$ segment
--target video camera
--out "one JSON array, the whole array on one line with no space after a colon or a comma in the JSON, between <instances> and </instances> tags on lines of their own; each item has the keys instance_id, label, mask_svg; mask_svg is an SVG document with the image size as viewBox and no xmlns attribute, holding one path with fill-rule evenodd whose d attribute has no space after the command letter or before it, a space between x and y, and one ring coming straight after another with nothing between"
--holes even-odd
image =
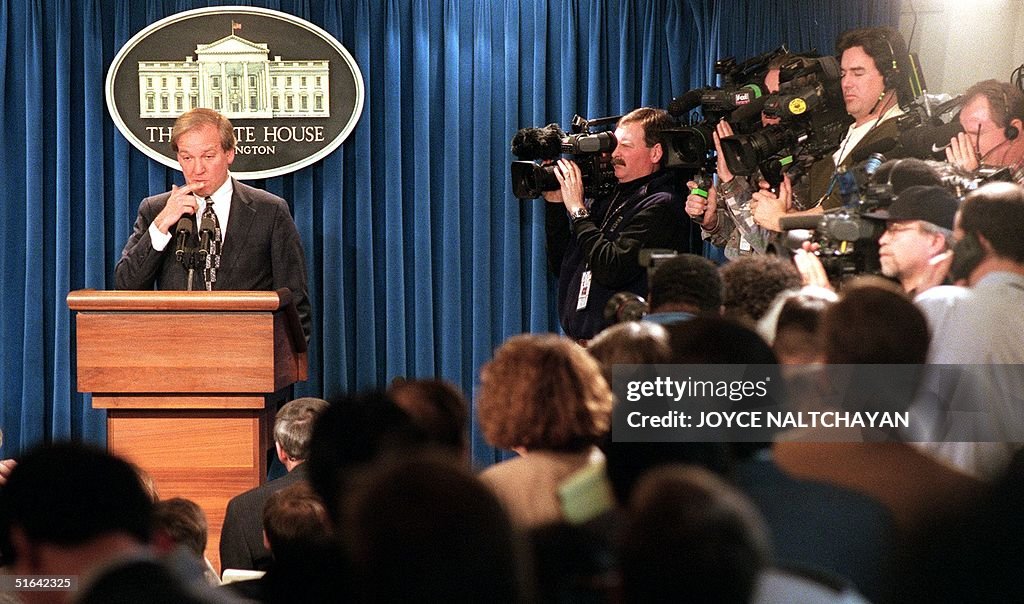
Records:
<instances>
[{"instance_id":1,"label":"video camera","mask_svg":"<svg viewBox=\"0 0 1024 604\"><path fill-rule=\"evenodd\" d=\"M722 88L708 87L691 90L673 99L667 108L668 112L681 123L680 127L666 130L666 167L715 172L713 132L717 123L722 119L726 119L736 132L745 133L753 132L758 127L762 104L765 97L764 79L770 62L776 57L789 52L784 45L775 50L749 59L738 65L733 57L717 60L713 71L723 79ZM699 107L703 116L693 121L683 118Z\"/></svg>"},{"instance_id":2,"label":"video camera","mask_svg":"<svg viewBox=\"0 0 1024 604\"><path fill-rule=\"evenodd\" d=\"M610 156L617 143L614 133L607 128L613 126L621 116L617 116L588 120L576 114L572 121L572 134L566 135L556 123L540 128L525 128L518 131L513 138L511 146L512 153L522 161L513 161L511 165L512 190L515 196L520 199L538 198L544 191L554 191L560 188L554 172L557 167L550 163L564 154L570 155L581 170L585 197L596 197L609 193L617 183Z\"/></svg>"},{"instance_id":3,"label":"video camera","mask_svg":"<svg viewBox=\"0 0 1024 604\"><path fill-rule=\"evenodd\" d=\"M843 200L842 206L818 216L784 217L780 220L780 225L786 233L784 246L790 253L801 248L803 242L809 240L819 245L819 249L814 252L820 259L830 279L839 280L845 277L866 273L877 274L881 271L878 253L878 240L885 228L885 221L865 215L890 206L895 197L891 183L872 183L871 178L885 159L881 154L874 153L866 160L851 169L841 167L837 174L837 185ZM776 245L776 254L780 251Z\"/></svg>"},{"instance_id":4,"label":"video camera","mask_svg":"<svg viewBox=\"0 0 1024 604\"><path fill-rule=\"evenodd\" d=\"M781 175L769 175L769 171L778 172L781 168L780 160L788 156L795 158L789 172L795 178L817 160L836 150L845 135L852 118L847 114L840 83L841 75L839 62L832 56L814 58L797 55L780 67L780 91L766 97L763 109L765 114L780 118L780 123L750 134L739 134L722 139L722 147L729 170L738 175L750 175L759 169L769 181L781 181Z\"/></svg>"}]
</instances>

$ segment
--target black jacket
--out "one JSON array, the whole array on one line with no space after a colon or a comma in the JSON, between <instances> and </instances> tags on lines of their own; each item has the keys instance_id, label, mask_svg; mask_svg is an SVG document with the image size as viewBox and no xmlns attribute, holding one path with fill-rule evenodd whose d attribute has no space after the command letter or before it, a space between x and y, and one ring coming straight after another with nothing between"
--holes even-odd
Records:
<instances>
[{"instance_id":1,"label":"black jacket","mask_svg":"<svg viewBox=\"0 0 1024 604\"><path fill-rule=\"evenodd\" d=\"M570 223L562 204L548 204L546 219L547 250L550 269L558 276L558 307L562 328L569 337L579 340L590 339L606 326L603 316L605 305L616 292L627 291L646 297L648 288L646 269L638 264L640 249L670 249L680 252L690 252L690 221L685 212L678 174L673 171L661 170L649 176L618 185L610 195L592 201L589 205L590 217ZM582 276L587 269L592 272L591 290L585 309L576 310Z\"/></svg>"}]
</instances>

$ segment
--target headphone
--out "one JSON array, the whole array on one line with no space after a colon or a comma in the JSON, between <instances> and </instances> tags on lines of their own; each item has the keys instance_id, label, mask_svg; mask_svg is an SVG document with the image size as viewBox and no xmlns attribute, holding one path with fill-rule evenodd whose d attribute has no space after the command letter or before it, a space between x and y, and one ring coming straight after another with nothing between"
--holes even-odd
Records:
<instances>
[{"instance_id":1,"label":"headphone","mask_svg":"<svg viewBox=\"0 0 1024 604\"><path fill-rule=\"evenodd\" d=\"M1004 119L1005 128L1004 131L1004 135L1007 140L1011 141L1017 138L1020 134L1020 130L1016 127L1012 125L1012 121L1011 110L1005 88L1001 83L1000 85L1000 90L1003 99Z\"/></svg>"},{"instance_id":2,"label":"headphone","mask_svg":"<svg viewBox=\"0 0 1024 604\"><path fill-rule=\"evenodd\" d=\"M902 75L897 60L894 50L886 34L883 31L880 35L881 40L885 43L890 52L890 59L888 67L883 67L884 71L882 72L885 89L897 89L894 80Z\"/></svg>"}]
</instances>

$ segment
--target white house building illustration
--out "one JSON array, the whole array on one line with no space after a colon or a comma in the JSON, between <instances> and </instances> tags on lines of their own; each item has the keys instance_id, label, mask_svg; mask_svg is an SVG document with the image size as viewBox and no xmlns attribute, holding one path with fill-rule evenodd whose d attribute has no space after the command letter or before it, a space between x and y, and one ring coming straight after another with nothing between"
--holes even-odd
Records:
<instances>
[{"instance_id":1,"label":"white house building illustration","mask_svg":"<svg viewBox=\"0 0 1024 604\"><path fill-rule=\"evenodd\" d=\"M141 118L175 118L186 110L198 107L212 108L231 119L289 118L325 118L330 116L329 77L329 60L304 60L284 61L279 55L270 60L268 44L250 41L233 34L208 44L198 44L195 52L196 58L189 56L183 61L139 61L138 70ZM240 24L232 23L232 31L242 29Z\"/></svg>"}]
</instances>

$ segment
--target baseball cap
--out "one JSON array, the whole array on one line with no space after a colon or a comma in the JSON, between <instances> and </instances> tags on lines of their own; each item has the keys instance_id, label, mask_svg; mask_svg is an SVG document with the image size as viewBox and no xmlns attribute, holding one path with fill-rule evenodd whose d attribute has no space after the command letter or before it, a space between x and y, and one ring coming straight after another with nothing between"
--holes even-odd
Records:
<instances>
[{"instance_id":1,"label":"baseball cap","mask_svg":"<svg viewBox=\"0 0 1024 604\"><path fill-rule=\"evenodd\" d=\"M949 230L953 229L954 220L959 204L958 199L946 187L938 186L925 186L915 185L905 189L888 207L864 214L867 217L891 221L908 220L921 220Z\"/></svg>"}]
</instances>

